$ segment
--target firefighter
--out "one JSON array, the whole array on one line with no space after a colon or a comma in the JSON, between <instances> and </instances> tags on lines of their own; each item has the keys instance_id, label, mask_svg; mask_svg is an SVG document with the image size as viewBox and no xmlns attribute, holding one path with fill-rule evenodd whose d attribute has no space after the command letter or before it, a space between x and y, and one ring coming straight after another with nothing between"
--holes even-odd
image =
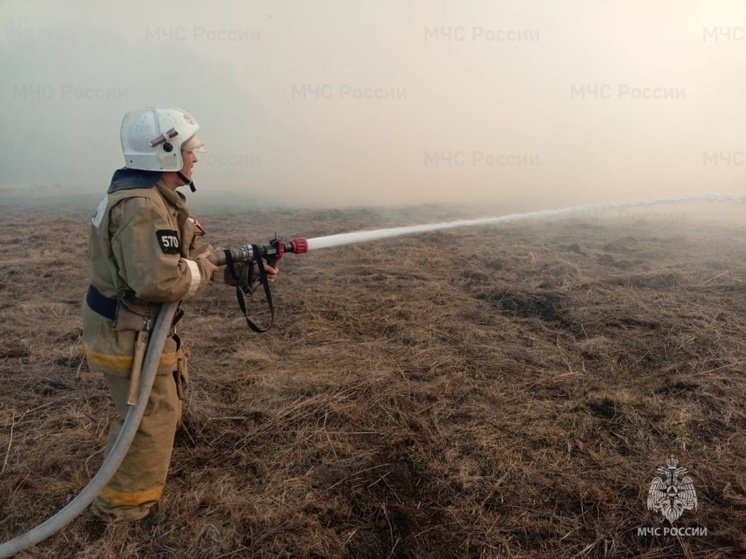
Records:
<instances>
[{"instance_id":1,"label":"firefighter","mask_svg":"<svg viewBox=\"0 0 746 559\"><path fill-rule=\"evenodd\" d=\"M204 148L197 121L186 111L173 107L149 107L126 114L121 125L121 140L126 166L115 172L106 195L100 203L91 221L87 266L90 283L83 307L83 343L90 370L104 375L120 418L110 428L107 455L116 439L127 413L131 371L138 366L136 346L153 325L161 303L195 298L203 293L217 267L207 259L213 248L205 239L205 230L188 208L179 187L188 186L194 191L193 168ZM181 403L187 381L187 350L181 343L173 324L159 362L156 377L141 424L119 470L93 503L96 512L109 518L156 523L164 517L155 507L162 495L171 456L176 428L181 416ZM278 273L274 267L266 267L268 280L273 281ZM175 323L182 313L179 309Z\"/></svg>"}]
</instances>

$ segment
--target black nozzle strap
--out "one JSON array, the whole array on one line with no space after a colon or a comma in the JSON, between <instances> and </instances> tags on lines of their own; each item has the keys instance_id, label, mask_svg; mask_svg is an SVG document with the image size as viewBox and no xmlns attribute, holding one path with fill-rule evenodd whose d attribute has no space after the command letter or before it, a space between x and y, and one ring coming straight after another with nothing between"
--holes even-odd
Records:
<instances>
[{"instance_id":1,"label":"black nozzle strap","mask_svg":"<svg viewBox=\"0 0 746 559\"><path fill-rule=\"evenodd\" d=\"M251 269L253 265L253 260L246 263L249 269L245 282L241 280L236 271L232 255L230 250L224 250L226 261L226 266L231 276L236 284L236 294L238 303L250 329L258 333L264 333L271 329L274 321L274 308L269 285L260 247L257 245L251 245L252 251L259 269L259 282L264 286L264 290L270 313L270 321L268 326L263 329L256 325L248 316L245 301L246 295L251 294L252 290L250 282Z\"/></svg>"}]
</instances>

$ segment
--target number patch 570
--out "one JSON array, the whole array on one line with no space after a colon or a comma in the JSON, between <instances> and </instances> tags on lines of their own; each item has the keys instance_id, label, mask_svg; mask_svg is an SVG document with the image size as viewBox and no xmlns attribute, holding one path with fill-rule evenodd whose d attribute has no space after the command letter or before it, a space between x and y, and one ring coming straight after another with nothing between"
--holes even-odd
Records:
<instances>
[{"instance_id":1,"label":"number patch 570","mask_svg":"<svg viewBox=\"0 0 746 559\"><path fill-rule=\"evenodd\" d=\"M164 253L171 254L178 254L180 251L180 245L177 231L173 230L157 230L156 235L161 249Z\"/></svg>"}]
</instances>

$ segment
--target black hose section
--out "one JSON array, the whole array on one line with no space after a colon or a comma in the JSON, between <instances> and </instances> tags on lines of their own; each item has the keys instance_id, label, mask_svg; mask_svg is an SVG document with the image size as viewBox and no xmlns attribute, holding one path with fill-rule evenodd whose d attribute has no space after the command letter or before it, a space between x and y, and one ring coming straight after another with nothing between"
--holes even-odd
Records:
<instances>
[{"instance_id":1,"label":"black hose section","mask_svg":"<svg viewBox=\"0 0 746 559\"><path fill-rule=\"evenodd\" d=\"M175 314L178 307L179 302L170 302L162 305L157 317L144 360L137 406L130 407L118 437L100 469L88 485L82 490L80 494L61 510L43 523L18 537L0 545L0 559L7 559L51 536L63 528L83 512L107 484L116 472L128 451L143 416L155 378L161 355Z\"/></svg>"}]
</instances>

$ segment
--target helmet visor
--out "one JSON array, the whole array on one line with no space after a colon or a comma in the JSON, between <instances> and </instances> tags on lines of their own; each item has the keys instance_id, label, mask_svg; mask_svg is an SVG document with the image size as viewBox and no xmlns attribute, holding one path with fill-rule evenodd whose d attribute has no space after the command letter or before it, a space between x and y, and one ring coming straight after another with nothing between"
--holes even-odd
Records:
<instances>
[{"instance_id":1,"label":"helmet visor","mask_svg":"<svg viewBox=\"0 0 746 559\"><path fill-rule=\"evenodd\" d=\"M196 133L181 145L181 151L188 151L205 152L206 149L198 133Z\"/></svg>"}]
</instances>

